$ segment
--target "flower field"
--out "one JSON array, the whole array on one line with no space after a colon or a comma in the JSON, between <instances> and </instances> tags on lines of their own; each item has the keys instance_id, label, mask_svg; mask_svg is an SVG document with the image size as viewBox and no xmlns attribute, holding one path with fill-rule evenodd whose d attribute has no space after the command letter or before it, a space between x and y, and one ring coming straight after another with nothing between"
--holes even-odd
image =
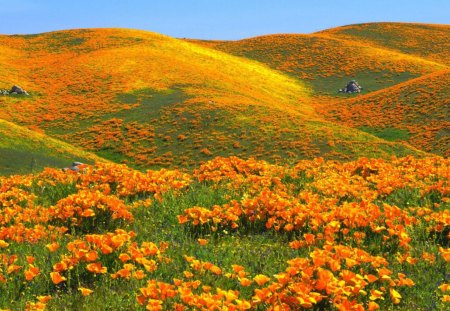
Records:
<instances>
[{"instance_id":1,"label":"flower field","mask_svg":"<svg viewBox=\"0 0 450 311\"><path fill-rule=\"evenodd\" d=\"M78 29L31 35L0 35L0 90L19 83L30 95L0 94L0 310L274 310L450 310L450 174L448 118L449 72L449 33L447 25L372 23L335 28L307 35L270 35L236 41L207 41L173 38L145 31L121 29ZM335 94L353 77L364 87L362 94ZM81 161L80 171L60 170L73 161Z\"/></svg>"},{"instance_id":2,"label":"flower field","mask_svg":"<svg viewBox=\"0 0 450 311\"><path fill-rule=\"evenodd\" d=\"M191 173L173 170L139 172L124 165L105 163L85 165L79 173L47 168L41 173L0 177L0 309L53 310L294 310L305 309L328 310L402 310L447 309L450 302L450 213L450 161L441 157L374 159L363 158L350 162L327 161L321 158L301 161L289 166L280 166L252 159L245 160L235 157L218 157L199 166Z\"/></svg>"}]
</instances>

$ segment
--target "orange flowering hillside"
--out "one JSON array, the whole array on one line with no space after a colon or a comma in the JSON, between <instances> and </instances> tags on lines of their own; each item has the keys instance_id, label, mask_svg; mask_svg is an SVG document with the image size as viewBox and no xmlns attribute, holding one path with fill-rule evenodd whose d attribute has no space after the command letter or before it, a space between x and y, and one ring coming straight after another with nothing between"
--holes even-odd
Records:
<instances>
[{"instance_id":1,"label":"orange flowering hillside","mask_svg":"<svg viewBox=\"0 0 450 311\"><path fill-rule=\"evenodd\" d=\"M316 310L420 310L433 306L438 310L448 309L450 301L450 279L447 272L450 267L450 196L450 161L439 157L419 159L409 157L386 160L362 158L344 163L322 159L304 160L290 166L276 166L261 160L218 157L196 168L192 174L167 170L139 172L122 165L103 163L85 167L79 172L65 172L49 168L38 174L0 178L0 308L8 310L57 310L66 309L89 310Z\"/></svg>"},{"instance_id":2,"label":"orange flowering hillside","mask_svg":"<svg viewBox=\"0 0 450 311\"><path fill-rule=\"evenodd\" d=\"M344 87L348 79L355 78L364 86L366 92L378 90L408 79L446 68L446 65L382 47L377 47L366 43L362 40L354 40L333 36L334 32L303 35L294 34L284 35L271 35L258 37L237 41L204 41L194 40L193 42L243 57L253 59L268 65L272 68L286 73L292 76L310 83L316 93L335 94L339 88Z\"/></svg>"},{"instance_id":3,"label":"orange flowering hillside","mask_svg":"<svg viewBox=\"0 0 450 311\"><path fill-rule=\"evenodd\" d=\"M353 159L360 155L383 157L394 155L424 155L410 146L385 141L352 128L343 128L323 119L313 108L310 89L302 82L270 69L262 64L165 36L143 31L116 29L84 29L23 36L0 36L0 60L5 63L0 72L0 88L7 88L18 82L31 96L0 96L0 118L37 130L116 162L128 163L137 167L191 167L217 156L236 155L278 161L291 161L318 156L337 159Z\"/></svg>"}]
</instances>

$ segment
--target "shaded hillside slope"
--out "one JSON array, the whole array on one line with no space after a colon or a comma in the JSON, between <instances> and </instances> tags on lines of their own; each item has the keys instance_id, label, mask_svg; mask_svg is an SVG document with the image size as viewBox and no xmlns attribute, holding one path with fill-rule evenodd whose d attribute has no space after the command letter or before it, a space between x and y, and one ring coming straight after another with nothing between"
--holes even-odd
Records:
<instances>
[{"instance_id":1,"label":"shaded hillside slope","mask_svg":"<svg viewBox=\"0 0 450 311\"><path fill-rule=\"evenodd\" d=\"M406 141L417 148L445 156L450 156L450 70L431 74L373 93L334 103L326 103L318 106L318 110L329 119L339 122L348 126L356 127L385 139L397 141Z\"/></svg>"},{"instance_id":2,"label":"shaded hillside slope","mask_svg":"<svg viewBox=\"0 0 450 311\"><path fill-rule=\"evenodd\" d=\"M87 163L92 163L104 160L90 153L68 144L49 137L43 134L39 133L0 119L0 175L21 174L39 171L44 167L65 167L70 166L73 161L81 161Z\"/></svg>"},{"instance_id":3,"label":"shaded hillside slope","mask_svg":"<svg viewBox=\"0 0 450 311\"><path fill-rule=\"evenodd\" d=\"M31 93L30 97L10 96L0 97L0 117L21 124L40 128L48 134L92 151L105 158L138 166L190 166L217 156L235 155L285 161L318 156L345 159L366 155L386 157L393 154L422 154L413 148L400 144L383 141L354 129L345 128L326 121L316 114L311 104L310 91L302 82L275 71L257 62L236 57L205 47L149 32L117 29L85 29L24 36L1 36L0 43L9 52L16 51L14 64L10 64L16 75L4 71L0 76L4 85L18 82Z\"/></svg>"}]
</instances>

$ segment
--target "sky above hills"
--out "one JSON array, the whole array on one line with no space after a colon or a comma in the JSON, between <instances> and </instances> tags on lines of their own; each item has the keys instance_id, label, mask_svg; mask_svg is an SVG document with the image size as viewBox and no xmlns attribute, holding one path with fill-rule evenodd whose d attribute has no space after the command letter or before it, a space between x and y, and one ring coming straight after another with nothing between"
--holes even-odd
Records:
<instances>
[{"instance_id":1,"label":"sky above hills","mask_svg":"<svg viewBox=\"0 0 450 311\"><path fill-rule=\"evenodd\" d=\"M450 0L363 0L353 1L331 0L183 0L126 0L13 0L0 0L0 34L27 34L74 28L109 27L131 28L148 30L179 38L220 39L238 39L273 33L308 33L328 28L355 23L388 21L450 24Z\"/></svg>"}]
</instances>

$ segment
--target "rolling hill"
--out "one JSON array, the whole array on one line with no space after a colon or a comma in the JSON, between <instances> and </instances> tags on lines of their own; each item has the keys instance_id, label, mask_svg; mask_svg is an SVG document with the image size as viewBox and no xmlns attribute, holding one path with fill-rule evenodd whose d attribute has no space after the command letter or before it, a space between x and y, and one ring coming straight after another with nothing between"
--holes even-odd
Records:
<instances>
[{"instance_id":1,"label":"rolling hill","mask_svg":"<svg viewBox=\"0 0 450 311\"><path fill-rule=\"evenodd\" d=\"M313 92L304 81L290 77L256 61L230 55L217 50L150 32L119 29L83 29L22 36L0 36L0 58L7 60L0 70L0 89L19 82L32 96L0 96L0 118L22 125L39 129L49 135L93 152L105 158L137 167L190 167L217 156L237 155L285 162L320 156L333 159L353 159L359 156L386 157L393 155L423 155L424 153L403 143L389 142L362 131L328 121L315 112ZM431 71L424 62L414 65L407 63L417 74Z\"/></svg>"},{"instance_id":2,"label":"rolling hill","mask_svg":"<svg viewBox=\"0 0 450 311\"><path fill-rule=\"evenodd\" d=\"M0 119L0 175L23 174L39 171L46 167L58 167L60 168L70 166L73 161L81 161L85 163L106 162L103 159L81 149L49 137L43 134L18 126L10 122Z\"/></svg>"}]
</instances>

